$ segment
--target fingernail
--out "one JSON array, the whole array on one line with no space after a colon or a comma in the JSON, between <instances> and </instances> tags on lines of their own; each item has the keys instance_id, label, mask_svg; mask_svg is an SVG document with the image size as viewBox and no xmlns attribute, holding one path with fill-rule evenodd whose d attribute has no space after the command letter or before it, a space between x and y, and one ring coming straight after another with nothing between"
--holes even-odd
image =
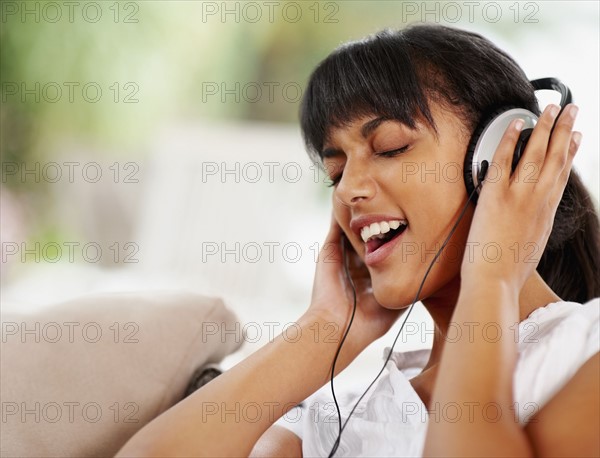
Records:
<instances>
[{"instance_id":1,"label":"fingernail","mask_svg":"<svg viewBox=\"0 0 600 458\"><path fill-rule=\"evenodd\" d=\"M521 131L524 125L524 120L520 119L517 119L515 122L514 126L515 130L520 131Z\"/></svg>"},{"instance_id":2,"label":"fingernail","mask_svg":"<svg viewBox=\"0 0 600 458\"><path fill-rule=\"evenodd\" d=\"M573 118L575 118L576 117L579 110L578 106L574 105L572 105L569 107L568 114Z\"/></svg>"},{"instance_id":3,"label":"fingernail","mask_svg":"<svg viewBox=\"0 0 600 458\"><path fill-rule=\"evenodd\" d=\"M558 114L561 108L556 105L550 105L548 108L549 113L552 118L555 118Z\"/></svg>"},{"instance_id":4,"label":"fingernail","mask_svg":"<svg viewBox=\"0 0 600 458\"><path fill-rule=\"evenodd\" d=\"M578 147L580 146L582 138L582 133L577 131L573 133L572 138L573 141L576 145Z\"/></svg>"}]
</instances>

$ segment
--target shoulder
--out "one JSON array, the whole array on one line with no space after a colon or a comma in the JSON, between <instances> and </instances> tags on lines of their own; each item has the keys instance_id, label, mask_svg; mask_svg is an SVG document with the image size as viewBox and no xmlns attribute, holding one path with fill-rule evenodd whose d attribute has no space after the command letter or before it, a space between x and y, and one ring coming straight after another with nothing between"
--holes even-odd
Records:
<instances>
[{"instance_id":1,"label":"shoulder","mask_svg":"<svg viewBox=\"0 0 600 458\"><path fill-rule=\"evenodd\" d=\"M515 398L520 420L534 448L536 456L600 456L600 443L597 432L600 427L600 299L596 298L584 304L569 302L556 302L536 310L519 325L519 359L515 373Z\"/></svg>"},{"instance_id":2,"label":"shoulder","mask_svg":"<svg viewBox=\"0 0 600 458\"><path fill-rule=\"evenodd\" d=\"M600 439L597 434L600 429L600 353L597 352L586 361L569 381L546 403L542 409L533 416L525 427L525 431L529 438L534 448L536 456L600 456Z\"/></svg>"},{"instance_id":3,"label":"shoulder","mask_svg":"<svg viewBox=\"0 0 600 458\"><path fill-rule=\"evenodd\" d=\"M514 376L514 396L520 422L524 425L534 413L538 411L565 386L583 365L600 350L600 299L597 298L584 304L572 302L556 302L535 310L532 314L520 323L515 337L517 341L519 354Z\"/></svg>"},{"instance_id":4,"label":"shoulder","mask_svg":"<svg viewBox=\"0 0 600 458\"><path fill-rule=\"evenodd\" d=\"M516 335L519 352L520 362L539 365L550 364L555 372L558 362L561 367L570 368L571 374L594 354L600 350L600 298L596 298L584 304L562 301L549 304L535 310L524 320L518 325L518 331Z\"/></svg>"},{"instance_id":5,"label":"shoulder","mask_svg":"<svg viewBox=\"0 0 600 458\"><path fill-rule=\"evenodd\" d=\"M572 366L575 370L592 355L600 350L600 298L596 298L584 304L562 301L549 304L535 310L524 320L518 325L518 343L520 359L529 363L551 363L555 371L557 361L562 367Z\"/></svg>"}]
</instances>

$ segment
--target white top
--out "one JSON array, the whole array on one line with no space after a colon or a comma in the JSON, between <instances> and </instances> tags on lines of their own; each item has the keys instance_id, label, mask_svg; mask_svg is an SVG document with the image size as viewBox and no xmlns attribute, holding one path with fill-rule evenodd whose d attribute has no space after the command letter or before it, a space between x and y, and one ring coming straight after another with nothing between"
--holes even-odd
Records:
<instances>
[{"instance_id":1,"label":"white top","mask_svg":"<svg viewBox=\"0 0 600 458\"><path fill-rule=\"evenodd\" d=\"M514 410L509 413L522 424L541 409L570 379L587 360L600 350L600 297L583 305L572 302L555 302L535 310L515 328L515 337L518 341L519 357L514 376ZM469 415L469 405L448 405L443 408L431 406L429 413L408 380L420 373L428 360L430 349L403 352L393 352L386 370L357 407L345 429L335 456L422 456L427 425L433 418L454 419L461 415ZM303 457L327 457L338 434L337 414L330 391L320 390L304 402L302 408L296 407L276 422L297 434L303 440ZM359 392L336 394L344 422L363 389ZM484 410L491 421L500 413L493 405ZM495 334L490 330L488 336L493 339ZM384 359L390 349L386 348Z\"/></svg>"}]
</instances>

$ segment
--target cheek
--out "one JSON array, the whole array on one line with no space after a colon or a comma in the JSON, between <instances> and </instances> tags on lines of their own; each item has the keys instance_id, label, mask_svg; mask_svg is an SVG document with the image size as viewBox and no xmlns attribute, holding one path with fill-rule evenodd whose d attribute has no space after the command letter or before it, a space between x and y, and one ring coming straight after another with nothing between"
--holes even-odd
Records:
<instances>
[{"instance_id":1,"label":"cheek","mask_svg":"<svg viewBox=\"0 0 600 458\"><path fill-rule=\"evenodd\" d=\"M412 229L423 236L427 234L436 234L442 229L448 227L448 223L456 217L466 202L466 189L463 181L462 168L457 168L456 163L446 163L447 165L432 162L419 164L418 168L412 175L405 175L402 184L398 183L394 190L394 199L406 214Z\"/></svg>"},{"instance_id":2,"label":"cheek","mask_svg":"<svg viewBox=\"0 0 600 458\"><path fill-rule=\"evenodd\" d=\"M411 239L417 246L420 254L419 259L421 270L425 270L449 235L467 203L467 196L463 180L446 179L442 176L432 174L430 179L421 180L413 186L417 193L414 206L408 212ZM443 266L449 274L455 274L459 272L463 253L470 226L473 208L466 211L448 244L436 262L436 266Z\"/></svg>"}]
</instances>

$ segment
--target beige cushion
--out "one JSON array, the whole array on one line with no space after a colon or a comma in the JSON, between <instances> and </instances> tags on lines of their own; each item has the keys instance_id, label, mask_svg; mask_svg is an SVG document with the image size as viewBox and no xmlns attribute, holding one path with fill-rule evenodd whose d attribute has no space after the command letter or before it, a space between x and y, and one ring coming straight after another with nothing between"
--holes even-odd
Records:
<instances>
[{"instance_id":1,"label":"beige cushion","mask_svg":"<svg viewBox=\"0 0 600 458\"><path fill-rule=\"evenodd\" d=\"M2 402L1 455L25 457L63 456L112 456L142 426L181 399L192 374L197 367L209 362L217 362L240 346L242 340L239 334L224 332L236 329L236 317L219 299L188 293L120 293L89 296L51 306L31 315L2 314L1 394Z\"/></svg>"}]
</instances>

